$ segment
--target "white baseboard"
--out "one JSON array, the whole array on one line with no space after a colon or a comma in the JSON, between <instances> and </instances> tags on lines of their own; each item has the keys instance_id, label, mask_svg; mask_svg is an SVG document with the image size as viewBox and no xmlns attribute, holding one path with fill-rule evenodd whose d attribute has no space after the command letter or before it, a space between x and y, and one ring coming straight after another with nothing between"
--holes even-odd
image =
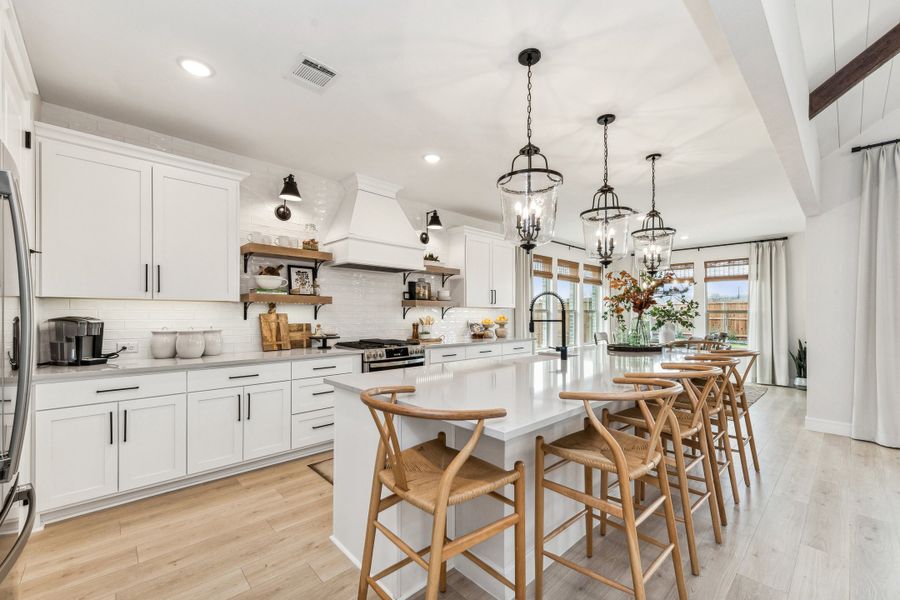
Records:
<instances>
[{"instance_id":1,"label":"white baseboard","mask_svg":"<svg viewBox=\"0 0 900 600\"><path fill-rule=\"evenodd\" d=\"M807 417L805 418L805 428L810 431L826 433L848 437L851 435L851 424L837 421Z\"/></svg>"}]
</instances>

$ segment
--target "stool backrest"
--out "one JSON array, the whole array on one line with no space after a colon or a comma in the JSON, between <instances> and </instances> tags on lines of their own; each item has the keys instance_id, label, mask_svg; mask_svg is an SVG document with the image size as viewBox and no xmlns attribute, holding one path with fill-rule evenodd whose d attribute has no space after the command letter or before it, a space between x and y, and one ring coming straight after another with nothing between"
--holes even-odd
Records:
<instances>
[{"instance_id":1,"label":"stool backrest","mask_svg":"<svg viewBox=\"0 0 900 600\"><path fill-rule=\"evenodd\" d=\"M396 484L399 488L405 490L409 489L396 427L394 417L414 418L447 421L476 421L476 427L471 438L447 468L450 481L474 449L483 431L486 419L504 417L508 413L503 409L468 410L432 410L398 404L398 394L413 393L417 390L412 386L390 386L364 390L360 396L361 400L368 407L377 427L380 439L378 451L378 460L389 466L393 472ZM386 399L378 398L385 395Z\"/></svg>"},{"instance_id":2,"label":"stool backrest","mask_svg":"<svg viewBox=\"0 0 900 600\"><path fill-rule=\"evenodd\" d=\"M692 428L700 426L702 418L702 403L715 396L717 387L716 382L723 374L722 369L712 365L681 362L672 362L659 365L665 371L642 373L628 373L624 376L631 378L654 378L671 380L679 382L686 391L679 397L687 396L690 403L691 423ZM673 411L670 418L673 433L679 425Z\"/></svg>"},{"instance_id":3,"label":"stool backrest","mask_svg":"<svg viewBox=\"0 0 900 600\"><path fill-rule=\"evenodd\" d=\"M742 390L748 376L760 353L756 350L736 350L732 349L726 350L713 349L710 353L742 359L749 359L744 366L742 374L737 368L734 373L735 375L735 382L739 391Z\"/></svg>"},{"instance_id":4,"label":"stool backrest","mask_svg":"<svg viewBox=\"0 0 900 600\"><path fill-rule=\"evenodd\" d=\"M725 393L734 394L734 386L733 381L741 376L736 372L741 362L739 358L732 357L725 354L715 353L700 353L685 357L687 361L719 368L723 373L719 376L713 390L714 398L714 405L710 407L711 412L715 412L721 407Z\"/></svg>"}]
</instances>

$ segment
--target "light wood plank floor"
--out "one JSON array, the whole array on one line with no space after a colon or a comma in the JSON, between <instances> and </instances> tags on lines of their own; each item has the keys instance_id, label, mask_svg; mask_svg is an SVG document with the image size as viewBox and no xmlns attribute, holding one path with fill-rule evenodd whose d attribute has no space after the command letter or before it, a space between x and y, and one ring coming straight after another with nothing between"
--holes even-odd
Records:
<instances>
[{"instance_id":1,"label":"light wood plank floor","mask_svg":"<svg viewBox=\"0 0 900 600\"><path fill-rule=\"evenodd\" d=\"M331 525L331 486L306 466L323 458L313 457L234 477L55 524L34 535L13 573L0 587L0 598L129 600L134 599L354 599L358 572L328 541ZM763 473L742 490L741 505L728 504L730 513L723 546L714 544L706 511L696 513L703 575L693 578L686 563L685 572L692 599L843 600L900 599L900 451L803 430L805 395L794 390L772 388L752 409ZM545 598L572 600L624 599L624 595L554 564L545 575ZM624 540L615 531L603 539L595 532L595 556L586 561L581 544L568 552L569 557L627 582ZM486 600L489 596L453 571L446 600ZM648 590L651 598L677 599L669 563L652 578ZM645 526L661 535L662 523L654 521Z\"/></svg>"}]
</instances>

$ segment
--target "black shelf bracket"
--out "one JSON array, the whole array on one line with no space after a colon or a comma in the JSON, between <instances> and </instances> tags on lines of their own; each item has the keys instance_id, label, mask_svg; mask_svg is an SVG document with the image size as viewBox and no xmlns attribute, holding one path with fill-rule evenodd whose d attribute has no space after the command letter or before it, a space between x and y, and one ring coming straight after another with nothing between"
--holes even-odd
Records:
<instances>
[{"instance_id":1,"label":"black shelf bracket","mask_svg":"<svg viewBox=\"0 0 900 600\"><path fill-rule=\"evenodd\" d=\"M326 305L322 304L315 304L314 306L313 304L314 310L314 319L318 319L319 309Z\"/></svg>"},{"instance_id":2,"label":"black shelf bracket","mask_svg":"<svg viewBox=\"0 0 900 600\"><path fill-rule=\"evenodd\" d=\"M441 307L441 319L444 319L447 312L455 307L449 306L447 307ZM417 307L407 306L402 306L403 318L405 319L409 310Z\"/></svg>"},{"instance_id":3,"label":"black shelf bracket","mask_svg":"<svg viewBox=\"0 0 900 600\"><path fill-rule=\"evenodd\" d=\"M244 302L243 305L243 319L246 321L248 318L248 311L249 305L252 303L248 302Z\"/></svg>"},{"instance_id":4,"label":"black shelf bracket","mask_svg":"<svg viewBox=\"0 0 900 600\"><path fill-rule=\"evenodd\" d=\"M402 308L403 316L404 320L406 318L407 314L412 307L403 306Z\"/></svg>"},{"instance_id":5,"label":"black shelf bracket","mask_svg":"<svg viewBox=\"0 0 900 600\"><path fill-rule=\"evenodd\" d=\"M453 308L452 306L450 307L442 307L441 310L441 316L442 320L443 320L447 312Z\"/></svg>"},{"instance_id":6,"label":"black shelf bracket","mask_svg":"<svg viewBox=\"0 0 900 600\"><path fill-rule=\"evenodd\" d=\"M405 271L407 272L403 272L403 284L405 285L407 282L409 277L414 273L416 272L412 271Z\"/></svg>"},{"instance_id":7,"label":"black shelf bracket","mask_svg":"<svg viewBox=\"0 0 900 600\"><path fill-rule=\"evenodd\" d=\"M320 267L327 261L318 259L313 260L312 274L314 284L318 276ZM250 258L255 254L251 252L243 253L243 271L246 275L248 271ZM290 257L286 257L284 262L295 262L305 260L309 259L295 259ZM408 274L404 274L404 283L406 282L406 278Z\"/></svg>"}]
</instances>

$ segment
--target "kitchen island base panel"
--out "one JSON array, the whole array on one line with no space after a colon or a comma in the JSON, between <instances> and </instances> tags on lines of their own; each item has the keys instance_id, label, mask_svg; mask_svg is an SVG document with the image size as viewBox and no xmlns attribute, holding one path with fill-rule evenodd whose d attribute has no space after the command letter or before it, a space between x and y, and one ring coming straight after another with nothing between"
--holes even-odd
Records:
<instances>
[{"instance_id":1,"label":"kitchen island base panel","mask_svg":"<svg viewBox=\"0 0 900 600\"><path fill-rule=\"evenodd\" d=\"M372 417L355 392L339 388L335 392L335 420L334 509L333 540L354 564L360 565L374 462L372 449L377 447L378 435ZM548 439L556 439L583 428L583 415L541 429L535 433L504 441L483 436L472 455L507 469L512 469L518 460L526 465L526 571L528 583L534 579L534 440L539 434ZM479 498L451 508L448 514L448 536L452 538L486 525L512 513L512 509L487 498ZM380 521L414 548L422 548L430 544L432 518L417 508L402 503L380 514ZM402 449L436 438L439 431L446 434L448 447L461 448L469 438L472 431L441 422L399 418L396 422ZM515 542L512 528L472 548L473 553L510 580L515 580ZM427 573L418 565L410 564L384 579L384 585L396 599L408 597L425 586ZM513 592L491 577L464 557L455 557L448 564L496 598L513 598ZM546 530L552 530L583 508L582 504L557 495L547 496L544 506ZM377 572L406 556L379 534L376 539L372 571ZM548 551L562 555L585 535L582 527L571 527L545 545ZM551 473L548 478L579 489L584 487L584 469L578 465L567 465ZM594 477L594 491L599 494L599 477ZM598 404L594 407L598 414L603 405ZM511 490L504 490L508 498Z\"/></svg>"}]
</instances>

